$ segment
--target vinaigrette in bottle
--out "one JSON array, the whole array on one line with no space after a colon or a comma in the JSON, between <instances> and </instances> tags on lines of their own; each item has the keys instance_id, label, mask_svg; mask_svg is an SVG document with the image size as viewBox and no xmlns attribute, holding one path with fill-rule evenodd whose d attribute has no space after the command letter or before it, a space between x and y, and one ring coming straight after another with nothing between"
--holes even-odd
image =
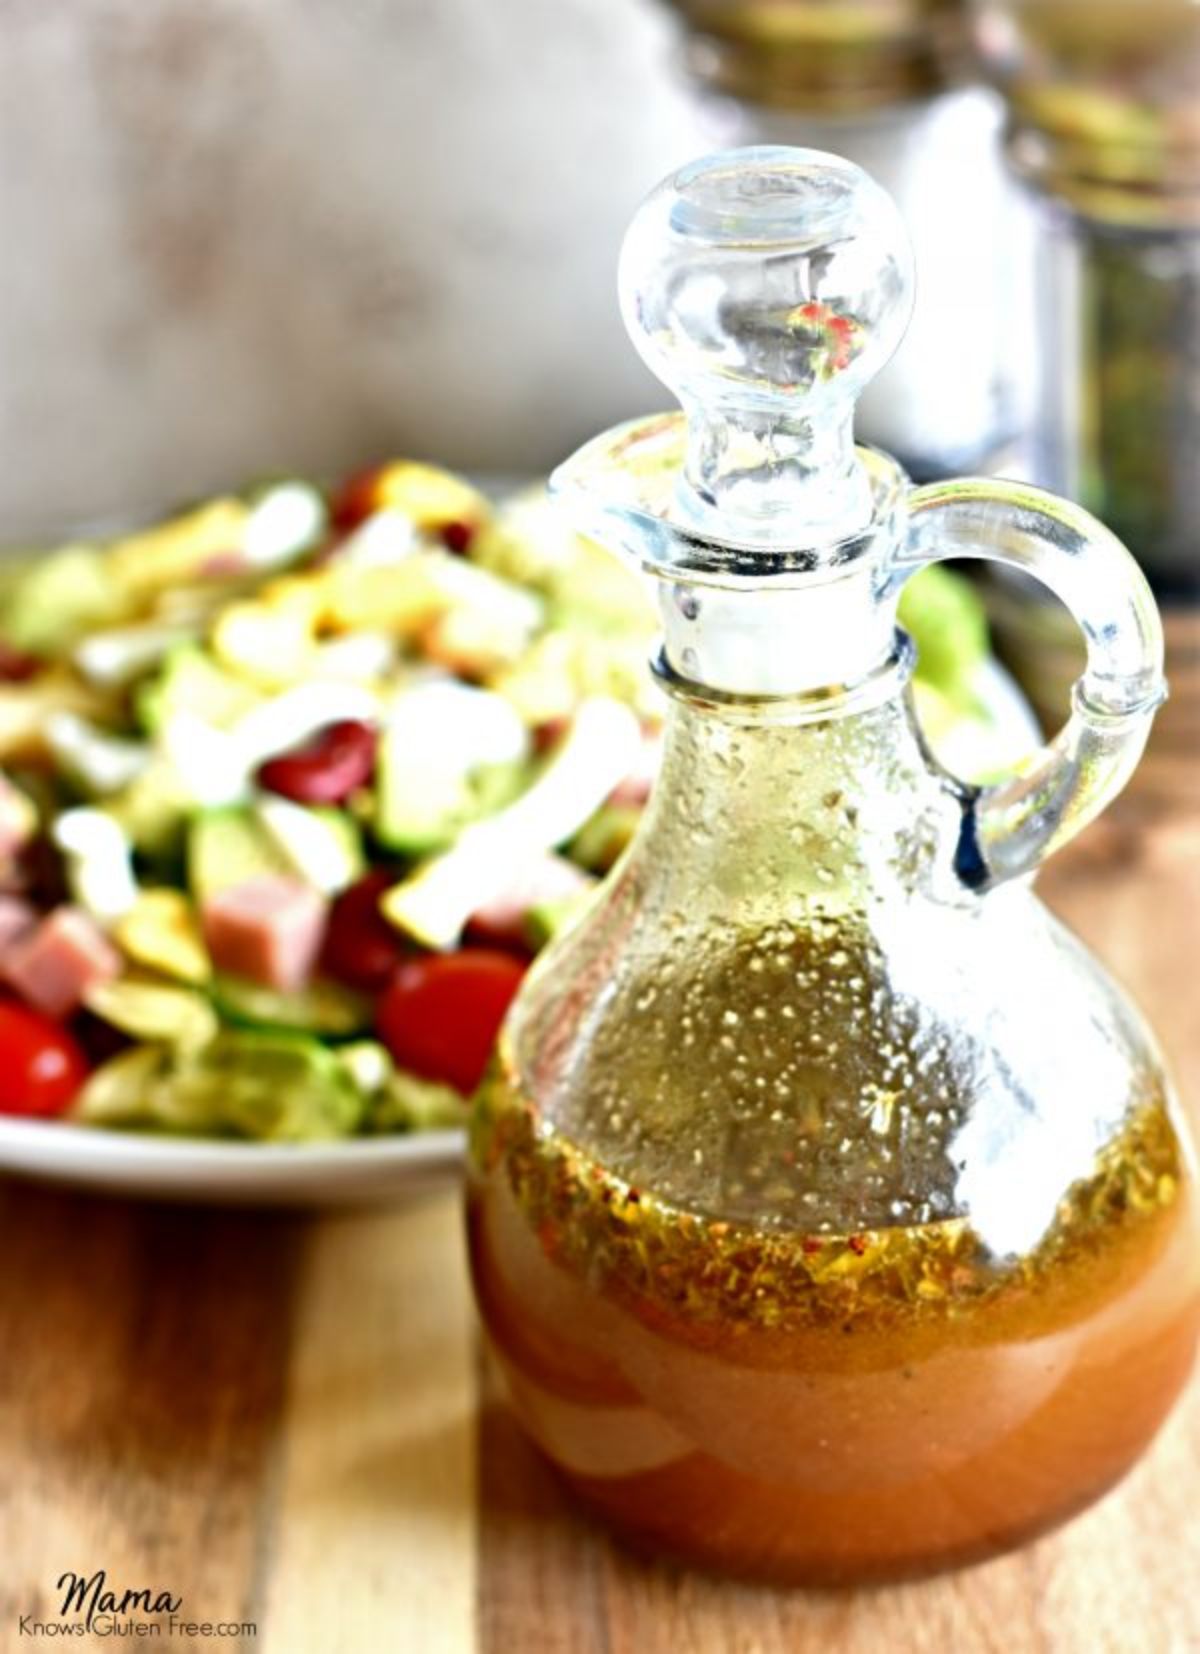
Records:
<instances>
[{"instance_id":1,"label":"vinaigrette in bottle","mask_svg":"<svg viewBox=\"0 0 1200 1654\"><path fill-rule=\"evenodd\" d=\"M587 1504L638 1545L712 1567L788 1581L841 1582L916 1573L989 1555L1061 1521L1112 1485L1150 1440L1187 1375L1200 1319L1200 1253L1193 1171L1162 1062L1141 1019L1097 963L1042 907L1024 875L1096 813L1129 775L1160 697L1161 635L1144 583L1126 552L1082 511L1015 485L980 482L909 491L895 463L852 446L852 398L900 335L910 280L902 242L886 200L855 167L809 151L749 150L699 161L656 191L635 220L622 265L625 311L647 360L680 391L688 417L643 421L591 444L558 477L584 525L633 551L660 581L666 642L657 671L671 702L663 771L637 837L589 911L542 956L514 1005L473 1125L468 1219L477 1301L521 1421ZM913 650L893 625L899 585L923 561L975 552L1035 570L1073 605L1090 645L1070 724L1019 776L982 789L954 781L929 758L907 692Z\"/></svg>"}]
</instances>

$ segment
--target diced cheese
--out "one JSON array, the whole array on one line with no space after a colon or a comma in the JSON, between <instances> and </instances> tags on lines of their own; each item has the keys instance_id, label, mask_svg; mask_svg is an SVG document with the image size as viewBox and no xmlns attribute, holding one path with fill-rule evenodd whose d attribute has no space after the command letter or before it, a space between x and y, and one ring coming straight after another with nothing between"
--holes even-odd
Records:
<instances>
[{"instance_id":1,"label":"diced cheese","mask_svg":"<svg viewBox=\"0 0 1200 1654\"><path fill-rule=\"evenodd\" d=\"M195 626L150 622L145 624L91 633L76 646L73 656L75 664L84 677L103 687L119 687L155 665L176 647L194 638L196 634Z\"/></svg>"},{"instance_id":2,"label":"diced cheese","mask_svg":"<svg viewBox=\"0 0 1200 1654\"><path fill-rule=\"evenodd\" d=\"M395 642L384 633L375 631L359 631L318 644L313 652L311 671L315 678L356 683L365 683L385 677L395 665L397 653Z\"/></svg>"},{"instance_id":3,"label":"diced cheese","mask_svg":"<svg viewBox=\"0 0 1200 1654\"><path fill-rule=\"evenodd\" d=\"M153 752L146 742L115 736L98 728L86 719L70 711L57 711L46 720L45 739L51 753L61 770L78 782L88 793L101 796L116 792L131 783L146 767Z\"/></svg>"},{"instance_id":4,"label":"diced cheese","mask_svg":"<svg viewBox=\"0 0 1200 1654\"><path fill-rule=\"evenodd\" d=\"M280 688L299 681L307 671L315 641L310 617L299 606L255 600L232 603L220 612L213 629L211 643L221 664L262 688Z\"/></svg>"},{"instance_id":5,"label":"diced cheese","mask_svg":"<svg viewBox=\"0 0 1200 1654\"><path fill-rule=\"evenodd\" d=\"M358 684L331 681L299 684L256 705L238 721L232 732L244 773L248 776L267 758L302 745L320 730L334 723L351 720L373 723L380 717L380 699L374 692Z\"/></svg>"},{"instance_id":6,"label":"diced cheese","mask_svg":"<svg viewBox=\"0 0 1200 1654\"><path fill-rule=\"evenodd\" d=\"M444 949L454 945L471 915L502 895L514 868L568 840L584 824L633 766L641 737L637 719L629 709L616 701L597 698L584 702L559 752L531 788L506 809L464 830L453 849L428 862L386 894L380 906L386 918L425 945Z\"/></svg>"},{"instance_id":7,"label":"diced cheese","mask_svg":"<svg viewBox=\"0 0 1200 1654\"><path fill-rule=\"evenodd\" d=\"M407 559L420 547L416 526L409 518L398 512L383 512L372 516L342 541L336 552L336 568L362 569L392 566Z\"/></svg>"},{"instance_id":8,"label":"diced cheese","mask_svg":"<svg viewBox=\"0 0 1200 1654\"><path fill-rule=\"evenodd\" d=\"M68 885L78 906L100 923L107 925L128 913L138 901L138 888L132 866L130 842L117 821L103 810L81 807L62 812L53 823L52 838L64 855Z\"/></svg>"},{"instance_id":9,"label":"diced cheese","mask_svg":"<svg viewBox=\"0 0 1200 1654\"><path fill-rule=\"evenodd\" d=\"M502 696L448 679L407 687L395 696L388 711L387 738L394 754L410 755L414 768L414 784L419 784L420 770L431 767L440 770L466 771L482 765L516 762L526 756L529 748L529 732L513 706Z\"/></svg>"},{"instance_id":10,"label":"diced cheese","mask_svg":"<svg viewBox=\"0 0 1200 1654\"><path fill-rule=\"evenodd\" d=\"M159 733L160 747L171 764L185 795L194 805L217 807L241 802L247 794L252 766L247 763L241 744L233 732L218 728L190 711L182 708L166 720Z\"/></svg>"},{"instance_id":11,"label":"diced cheese","mask_svg":"<svg viewBox=\"0 0 1200 1654\"><path fill-rule=\"evenodd\" d=\"M252 508L243 530L242 551L247 560L257 568L284 565L318 542L327 525L327 515L321 495L309 485L297 482L288 482L269 489Z\"/></svg>"}]
</instances>

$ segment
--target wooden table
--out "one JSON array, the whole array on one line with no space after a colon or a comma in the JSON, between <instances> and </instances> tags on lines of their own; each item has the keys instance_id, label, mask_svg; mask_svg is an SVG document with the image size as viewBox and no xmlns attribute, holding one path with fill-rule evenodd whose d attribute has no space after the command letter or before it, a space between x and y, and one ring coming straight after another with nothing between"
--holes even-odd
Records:
<instances>
[{"instance_id":1,"label":"wooden table","mask_svg":"<svg viewBox=\"0 0 1200 1654\"><path fill-rule=\"evenodd\" d=\"M378 1650L502 1654L976 1654L1181 1654L1200 1649L1200 1385L1194 1387L1152 1453L1118 1492L1065 1530L1012 1557L935 1582L854 1595L772 1594L634 1563L575 1516L506 1418L481 1364L465 1278L456 1199L364 1216L269 1216L123 1204L15 1183L0 1184L5 1253L0 1285L0 1651L46 1646L19 1634L19 1616L55 1618L60 1574L106 1569L110 1584L181 1596L181 1619L257 1623L257 1636L164 1638L160 1646L316 1654ZM1150 1006L1191 1098L1200 1098L1200 837L1178 830L1144 838L1102 825L1053 869L1046 892ZM96 1635L67 1646L112 1647Z\"/></svg>"}]
</instances>

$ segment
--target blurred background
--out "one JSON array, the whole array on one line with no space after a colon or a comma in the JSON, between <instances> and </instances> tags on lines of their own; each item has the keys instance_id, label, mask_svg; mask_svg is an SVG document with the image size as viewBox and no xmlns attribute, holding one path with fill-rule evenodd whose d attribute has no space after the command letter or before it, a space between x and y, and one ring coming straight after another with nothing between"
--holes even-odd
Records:
<instances>
[{"instance_id":1,"label":"blurred background","mask_svg":"<svg viewBox=\"0 0 1200 1654\"><path fill-rule=\"evenodd\" d=\"M674 164L718 144L770 141L834 148L864 163L898 198L916 244L921 287L911 336L864 406L860 434L892 449L918 479L967 470L1013 471L1083 500L1131 543L1167 608L1177 684L1200 679L1193 602L1200 584L1200 3L1176 0L506 0L86 0L64 7L4 0L0 87L0 538L28 540L80 521L141 514L266 471L332 474L402 452L479 472L538 473L595 430L664 401L626 343L615 304L615 261L622 231L639 197ZM1051 716L1079 660L1054 608L1012 585L992 593L999 641ZM1190 779L1200 724L1174 711L1177 769Z\"/></svg>"},{"instance_id":2,"label":"blurred background","mask_svg":"<svg viewBox=\"0 0 1200 1654\"><path fill-rule=\"evenodd\" d=\"M521 472L544 468L593 430L653 401L653 388L626 342L615 304L615 252L633 206L660 174L705 146L704 123L678 76L678 44L664 11L637 0L253 0L78 0L68 8L5 0L0 66L0 388L0 520L21 527L161 505L274 468L337 472L402 450L467 467Z\"/></svg>"}]
</instances>

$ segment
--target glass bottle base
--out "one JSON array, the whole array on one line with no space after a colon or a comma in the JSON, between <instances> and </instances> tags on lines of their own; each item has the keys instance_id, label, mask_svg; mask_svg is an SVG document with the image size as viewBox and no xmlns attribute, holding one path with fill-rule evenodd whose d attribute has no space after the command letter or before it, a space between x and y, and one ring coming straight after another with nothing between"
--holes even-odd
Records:
<instances>
[{"instance_id":1,"label":"glass bottle base","mask_svg":"<svg viewBox=\"0 0 1200 1654\"><path fill-rule=\"evenodd\" d=\"M556 1476L590 1517L603 1525L623 1547L642 1560L661 1562L743 1582L795 1588L846 1589L920 1580L984 1563L1027 1545L1076 1518L1120 1483L1141 1454L1139 1448L1122 1468L1019 1524L982 1526L975 1537L937 1543L927 1538L910 1550L891 1551L865 1543L830 1546L789 1542L786 1529L805 1530L807 1542L817 1539L820 1528L839 1519L834 1511L798 1510L790 1500L779 1514L786 1530L772 1539L768 1525L772 1519L772 1501L751 1484L737 1490L741 1499L755 1506L754 1526L735 1541L719 1526L712 1532L709 1520L714 1508L730 1500L730 1491L717 1476L710 1479L698 1470L692 1487L681 1481L675 1497L682 1493L691 1505L695 1520L687 1531L676 1526L666 1533L636 1513L654 1509L664 1495L660 1486L649 1477L615 1487L598 1480L573 1477L549 1461ZM922 1501L917 1497L900 1512L906 1525L910 1524Z\"/></svg>"},{"instance_id":2,"label":"glass bottle base","mask_svg":"<svg viewBox=\"0 0 1200 1654\"><path fill-rule=\"evenodd\" d=\"M963 1263L947 1262L940 1240L919 1255L902 1235L895 1257L852 1246L829 1257L801 1241L799 1255L827 1276L806 1293L759 1257L718 1320L705 1316L705 1300L654 1240L652 1212L620 1217L649 1266L634 1286L634 1259L620 1279L606 1276L602 1246L567 1255L551 1208L523 1201L502 1158L474 1180L468 1224L476 1296L518 1420L581 1501L634 1549L714 1572L787 1584L837 1586L915 1577L975 1563L1022 1544L1086 1508L1124 1475L1151 1441L1185 1382L1194 1355L1198 1323L1194 1205L1187 1188L1141 1203L1087 1204L1093 1226L1046 1269L1030 1264L983 1292ZM745 1241L714 1252L705 1290L717 1293L746 1263ZM769 1295L782 1284L797 1312L780 1314ZM848 1291L844 1264L850 1260L867 1270Z\"/></svg>"}]
</instances>

